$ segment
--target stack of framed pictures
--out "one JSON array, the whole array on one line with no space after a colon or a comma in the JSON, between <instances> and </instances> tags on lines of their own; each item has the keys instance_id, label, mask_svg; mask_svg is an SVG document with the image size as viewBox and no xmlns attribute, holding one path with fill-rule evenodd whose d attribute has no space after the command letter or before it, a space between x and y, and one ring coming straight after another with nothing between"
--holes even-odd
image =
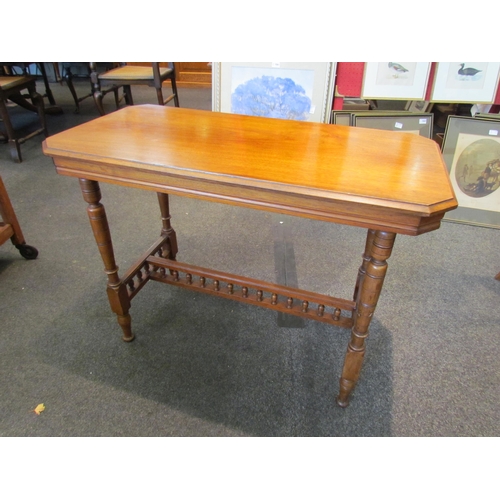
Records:
<instances>
[{"instance_id":1,"label":"stack of framed pictures","mask_svg":"<svg viewBox=\"0 0 500 500\"><path fill-rule=\"evenodd\" d=\"M352 120L351 120L353 112L351 111L345 110L347 111L333 111L332 110L330 123L333 124L339 125L350 126L352 125Z\"/></svg>"},{"instance_id":2,"label":"stack of framed pictures","mask_svg":"<svg viewBox=\"0 0 500 500\"><path fill-rule=\"evenodd\" d=\"M459 205L457 209L445 215L445 220L500 229L500 117L481 117L477 115L473 117L453 116L448 117L442 148L442 152Z\"/></svg>"},{"instance_id":3,"label":"stack of framed pictures","mask_svg":"<svg viewBox=\"0 0 500 500\"><path fill-rule=\"evenodd\" d=\"M397 111L390 110L386 111L375 111L359 112L337 111L332 112L331 124L346 125L358 127L413 133L428 138L432 138L433 128L433 115L430 113L413 113L409 111Z\"/></svg>"},{"instance_id":4,"label":"stack of framed pictures","mask_svg":"<svg viewBox=\"0 0 500 500\"><path fill-rule=\"evenodd\" d=\"M433 131L433 115L430 113L391 113L385 114L380 114L358 113L353 115L352 125L356 127L372 128L392 131L413 133L431 139Z\"/></svg>"}]
</instances>

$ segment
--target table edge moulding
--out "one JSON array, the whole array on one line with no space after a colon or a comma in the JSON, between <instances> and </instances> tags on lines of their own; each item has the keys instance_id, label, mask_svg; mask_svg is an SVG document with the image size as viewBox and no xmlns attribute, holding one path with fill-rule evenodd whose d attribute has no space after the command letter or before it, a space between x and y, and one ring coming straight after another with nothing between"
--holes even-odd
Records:
<instances>
[{"instance_id":1,"label":"table edge moulding","mask_svg":"<svg viewBox=\"0 0 500 500\"><path fill-rule=\"evenodd\" d=\"M47 138L43 144L44 155L52 156L57 173L78 178L95 238L104 263L108 281L107 288L111 309L116 313L126 341L133 340L129 310L133 298L150 279L352 329L336 402L344 408L359 377L369 325L379 297L396 234L417 235L438 229L445 213L458 205L437 143L414 134L256 117L179 108L144 105L125 108ZM341 299L178 262L176 234L171 224L169 193L199 199L366 228L367 237L352 299ZM157 192L162 222L161 235L120 278L115 260L110 230L101 200L99 181Z\"/></svg>"}]
</instances>

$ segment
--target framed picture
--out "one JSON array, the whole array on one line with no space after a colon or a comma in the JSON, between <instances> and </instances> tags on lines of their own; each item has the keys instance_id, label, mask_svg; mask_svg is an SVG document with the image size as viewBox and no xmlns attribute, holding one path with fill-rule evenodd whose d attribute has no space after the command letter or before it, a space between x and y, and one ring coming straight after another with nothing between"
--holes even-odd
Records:
<instances>
[{"instance_id":1,"label":"framed picture","mask_svg":"<svg viewBox=\"0 0 500 500\"><path fill-rule=\"evenodd\" d=\"M352 111L332 111L331 116L331 124L349 126L351 125L351 121Z\"/></svg>"},{"instance_id":2,"label":"framed picture","mask_svg":"<svg viewBox=\"0 0 500 500\"><path fill-rule=\"evenodd\" d=\"M431 97L431 101L439 102L492 103L495 98L498 82L500 63L484 62L466 62L462 63L450 62L439 63L438 62Z\"/></svg>"},{"instance_id":3,"label":"framed picture","mask_svg":"<svg viewBox=\"0 0 500 500\"><path fill-rule=\"evenodd\" d=\"M357 127L361 127L412 133L418 135L428 138L432 138L433 126L433 115L429 113L416 114L412 113L397 113L395 114L382 114L378 115L370 114L353 114L352 124Z\"/></svg>"},{"instance_id":4,"label":"framed picture","mask_svg":"<svg viewBox=\"0 0 500 500\"><path fill-rule=\"evenodd\" d=\"M474 116L474 118L486 119L493 120L500 120L500 114L492 113L476 113Z\"/></svg>"},{"instance_id":5,"label":"framed picture","mask_svg":"<svg viewBox=\"0 0 500 500\"><path fill-rule=\"evenodd\" d=\"M433 103L429 101L408 101L408 102L405 108L408 111L415 113L427 113L431 112L433 105Z\"/></svg>"},{"instance_id":6,"label":"framed picture","mask_svg":"<svg viewBox=\"0 0 500 500\"><path fill-rule=\"evenodd\" d=\"M362 97L366 99L394 99L417 100L423 100L425 97L431 63L407 62L369 62L365 64L362 92Z\"/></svg>"},{"instance_id":7,"label":"framed picture","mask_svg":"<svg viewBox=\"0 0 500 500\"><path fill-rule=\"evenodd\" d=\"M301 62L297 63L271 62L250 63L244 62L214 62L212 66L212 110L216 111L249 115L325 123L329 123L332 109L336 63L319 63Z\"/></svg>"},{"instance_id":8,"label":"framed picture","mask_svg":"<svg viewBox=\"0 0 500 500\"><path fill-rule=\"evenodd\" d=\"M448 119L442 148L442 152L459 205L457 209L445 215L445 220L489 227L500 228L500 122L472 117L450 116Z\"/></svg>"}]
</instances>

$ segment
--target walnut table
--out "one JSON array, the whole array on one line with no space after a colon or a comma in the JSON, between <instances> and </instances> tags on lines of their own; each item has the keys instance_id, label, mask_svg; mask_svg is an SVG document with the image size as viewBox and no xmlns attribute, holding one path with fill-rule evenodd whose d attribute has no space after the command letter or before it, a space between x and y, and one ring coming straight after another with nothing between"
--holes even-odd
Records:
<instances>
[{"instance_id":1,"label":"walnut table","mask_svg":"<svg viewBox=\"0 0 500 500\"><path fill-rule=\"evenodd\" d=\"M107 274L107 292L111 308L116 314L126 342L133 339L129 311L132 299L150 279L352 329L336 402L344 408L360 374L369 326L379 297L396 234L417 235L438 229L444 213L458 206L437 143L413 134L314 123L262 118L187 109L147 105L129 107L47 138L43 146L44 153L53 158L57 173L78 178L94 234ZM367 237L359 271L353 279L353 299L338 298L199 267L176 261L177 243L169 211L169 194L173 194L366 228ZM99 181L157 192L162 220L161 235L123 275L119 276L104 207L101 203Z\"/></svg>"}]
</instances>

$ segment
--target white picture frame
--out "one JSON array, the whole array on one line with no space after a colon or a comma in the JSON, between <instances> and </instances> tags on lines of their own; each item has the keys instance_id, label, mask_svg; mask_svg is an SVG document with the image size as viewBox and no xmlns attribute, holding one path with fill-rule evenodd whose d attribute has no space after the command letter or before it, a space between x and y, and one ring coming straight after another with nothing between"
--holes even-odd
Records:
<instances>
[{"instance_id":1,"label":"white picture frame","mask_svg":"<svg viewBox=\"0 0 500 500\"><path fill-rule=\"evenodd\" d=\"M361 97L366 99L424 100L427 88L431 62L368 62L365 63L363 80L362 93Z\"/></svg>"},{"instance_id":2,"label":"white picture frame","mask_svg":"<svg viewBox=\"0 0 500 500\"><path fill-rule=\"evenodd\" d=\"M332 111L335 80L336 63L330 62L212 62L212 110L219 112L236 113L254 116L265 116L277 118L294 119L322 123L329 123ZM268 101L255 103L260 92L264 92L264 84L267 92L271 86L275 86L286 79L290 85L289 90L291 97L287 102L297 103L289 107L282 105L278 109L270 106Z\"/></svg>"},{"instance_id":3,"label":"white picture frame","mask_svg":"<svg viewBox=\"0 0 500 500\"><path fill-rule=\"evenodd\" d=\"M469 62L465 63L447 62L438 62L436 70L431 97L431 102L444 102L449 103L453 102L472 103L492 103L495 99L498 83L500 63L496 62ZM461 75L460 72L467 73L468 69L472 74L473 70L478 72L470 75L465 74Z\"/></svg>"}]
</instances>

